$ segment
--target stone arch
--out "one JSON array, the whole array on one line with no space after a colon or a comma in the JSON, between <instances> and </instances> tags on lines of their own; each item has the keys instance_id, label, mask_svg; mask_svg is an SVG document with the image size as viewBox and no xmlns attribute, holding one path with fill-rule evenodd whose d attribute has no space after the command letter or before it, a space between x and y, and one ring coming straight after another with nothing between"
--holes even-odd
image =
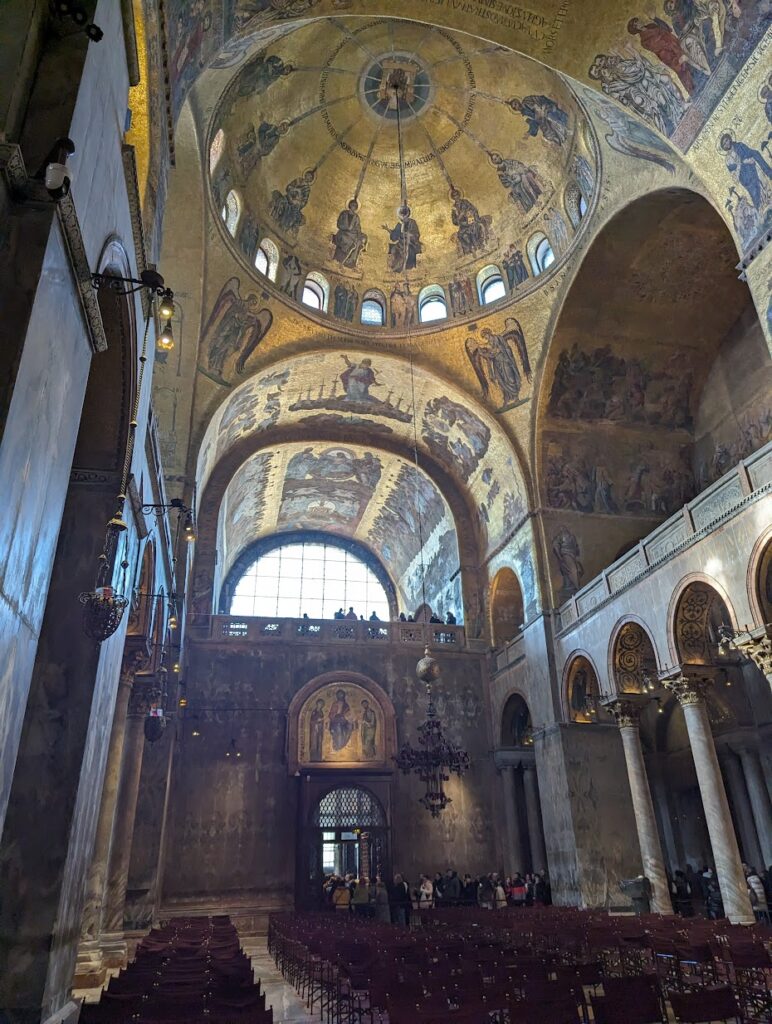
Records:
<instances>
[{"instance_id":1,"label":"stone arch","mask_svg":"<svg viewBox=\"0 0 772 1024\"><path fill-rule=\"evenodd\" d=\"M681 580L673 593L668 610L669 648L676 663L683 664L711 665L715 663L718 644L718 627L723 624L737 628L736 616L726 591L714 578L702 573L693 573Z\"/></svg>"},{"instance_id":2,"label":"stone arch","mask_svg":"<svg viewBox=\"0 0 772 1024\"><path fill-rule=\"evenodd\" d=\"M649 687L648 680L655 686L660 667L655 644L649 627L640 619L634 616L626 616L615 625L609 644L609 677L617 693L629 692L641 693Z\"/></svg>"},{"instance_id":3,"label":"stone arch","mask_svg":"<svg viewBox=\"0 0 772 1024\"><path fill-rule=\"evenodd\" d=\"M365 785L339 781L323 790L313 806L309 809L310 817L308 824L314 827L352 827L365 826L384 828L388 826L388 819L382 803L375 792ZM356 802L360 805L356 809L357 818L348 818L349 810L344 806L334 808L333 812L341 816L334 822L317 820L316 816L323 810L323 805L328 802L330 797L337 793L348 795L348 790L362 795L362 800Z\"/></svg>"},{"instance_id":4,"label":"stone arch","mask_svg":"<svg viewBox=\"0 0 772 1024\"><path fill-rule=\"evenodd\" d=\"M754 625L759 626L772 623L772 526L758 538L753 548L748 566L746 583L749 603L754 621Z\"/></svg>"},{"instance_id":5,"label":"stone arch","mask_svg":"<svg viewBox=\"0 0 772 1024\"><path fill-rule=\"evenodd\" d=\"M577 649L570 654L564 666L563 673L562 698L564 713L568 721L589 723L598 721L599 717L598 701L600 694L598 674L592 658L584 649Z\"/></svg>"},{"instance_id":6,"label":"stone arch","mask_svg":"<svg viewBox=\"0 0 772 1024\"><path fill-rule=\"evenodd\" d=\"M529 747L533 745L533 726L530 709L527 700L518 692L513 692L508 696L501 713L501 740L502 746L515 747Z\"/></svg>"},{"instance_id":7,"label":"stone arch","mask_svg":"<svg viewBox=\"0 0 772 1024\"><path fill-rule=\"evenodd\" d=\"M525 608L521 584L515 571L510 566L504 566L498 570L491 583L489 589L489 617L492 645L497 648L510 640L521 631L525 616Z\"/></svg>"},{"instance_id":8,"label":"stone arch","mask_svg":"<svg viewBox=\"0 0 772 1024\"><path fill-rule=\"evenodd\" d=\"M301 770L308 771L315 767L328 771L339 771L343 777L352 770L359 771L377 768L381 771L392 768L392 759L397 753L396 716L394 705L385 690L371 678L360 673L347 671L325 672L313 678L294 695L288 710L287 753L288 771L292 774ZM339 766L334 762L317 764L301 757L304 738L301 734L301 714L318 693L331 685L350 684L358 690L366 692L371 700L376 701L383 723L383 738L382 757L378 764L361 761L352 763L344 762Z\"/></svg>"},{"instance_id":9,"label":"stone arch","mask_svg":"<svg viewBox=\"0 0 772 1024\"><path fill-rule=\"evenodd\" d=\"M128 625L128 635L141 636L149 640L152 634L155 604L155 575L156 569L155 544L151 539L147 539L142 554L139 575L135 590L135 598L132 602Z\"/></svg>"},{"instance_id":10,"label":"stone arch","mask_svg":"<svg viewBox=\"0 0 772 1024\"><path fill-rule=\"evenodd\" d=\"M617 211L594 236L567 291L546 352L533 437L538 488L552 537L560 530L569 532L583 570L579 586L591 579L711 482L714 468L710 458L716 440L726 435L728 450L735 450L730 434L739 435L738 414L756 408L733 368L747 363L760 369L768 356L749 291L732 269L737 259L737 248L722 216L703 195L685 188L648 191ZM558 552L549 560L556 603L567 597L567 581L562 579ZM685 261L697 265L687 284L679 283L665 269ZM651 316L654 301L664 319L668 326L664 333Z\"/></svg>"}]
</instances>

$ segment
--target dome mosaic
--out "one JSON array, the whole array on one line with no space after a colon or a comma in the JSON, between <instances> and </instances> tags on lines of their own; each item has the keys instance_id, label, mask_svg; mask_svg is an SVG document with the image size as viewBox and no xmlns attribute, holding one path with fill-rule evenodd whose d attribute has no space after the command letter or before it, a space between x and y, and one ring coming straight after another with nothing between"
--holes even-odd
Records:
<instances>
[{"instance_id":1,"label":"dome mosaic","mask_svg":"<svg viewBox=\"0 0 772 1024\"><path fill-rule=\"evenodd\" d=\"M497 276L502 284L488 294L502 302L532 289L540 272L566 259L593 199L597 174L594 137L581 106L565 82L552 71L505 48L458 33L398 19L331 19L309 22L251 57L232 78L214 113L209 131L211 193L226 236L253 273L264 273L288 300L301 301L311 272L321 311L353 323L366 323L367 301L382 304L385 325L400 330L418 321L416 300L431 288L453 318L475 316L485 299L484 283Z\"/></svg>"}]
</instances>

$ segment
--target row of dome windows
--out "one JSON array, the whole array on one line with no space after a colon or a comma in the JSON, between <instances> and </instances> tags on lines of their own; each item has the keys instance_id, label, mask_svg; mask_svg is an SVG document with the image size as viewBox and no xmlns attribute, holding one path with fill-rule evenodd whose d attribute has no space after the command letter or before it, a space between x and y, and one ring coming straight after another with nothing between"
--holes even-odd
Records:
<instances>
[{"instance_id":1,"label":"row of dome windows","mask_svg":"<svg viewBox=\"0 0 772 1024\"><path fill-rule=\"evenodd\" d=\"M421 324L446 319L448 315L448 304L445 290L440 284L432 284L422 289L418 296L418 318ZM499 267L493 264L484 267L477 275L476 282L480 306L484 306L506 297L506 287ZM316 271L307 273L301 294L301 302L310 308L327 313L330 287L324 275ZM536 232L528 240L526 251L534 278L546 271L556 258L550 241L543 232ZM370 290L364 294L360 310L360 323L369 326L384 326L386 322L386 298L379 290ZM276 280L280 255L278 248L272 240L266 237L258 245L254 262L257 271L272 281ZM222 219L231 236L235 237L241 213L241 203L236 192L232 189L226 196L221 212ZM565 197L575 228L586 213L587 202L577 187L574 193Z\"/></svg>"}]
</instances>

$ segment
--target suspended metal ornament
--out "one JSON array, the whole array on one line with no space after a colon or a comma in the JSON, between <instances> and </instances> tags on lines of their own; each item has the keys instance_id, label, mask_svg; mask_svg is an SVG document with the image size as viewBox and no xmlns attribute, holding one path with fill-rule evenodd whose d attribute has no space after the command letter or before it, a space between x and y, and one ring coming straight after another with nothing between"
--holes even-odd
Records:
<instances>
[{"instance_id":1,"label":"suspended metal ornament","mask_svg":"<svg viewBox=\"0 0 772 1024\"><path fill-rule=\"evenodd\" d=\"M415 773L425 785L425 792L419 801L436 819L452 800L444 791L444 784L449 781L451 774L461 777L470 767L469 753L458 747L444 735L441 720L438 716L433 702L432 685L440 676L440 666L426 648L424 657L417 663L417 677L426 684L428 702L426 719L418 728L418 748L405 744L394 759L398 768L405 774Z\"/></svg>"}]
</instances>

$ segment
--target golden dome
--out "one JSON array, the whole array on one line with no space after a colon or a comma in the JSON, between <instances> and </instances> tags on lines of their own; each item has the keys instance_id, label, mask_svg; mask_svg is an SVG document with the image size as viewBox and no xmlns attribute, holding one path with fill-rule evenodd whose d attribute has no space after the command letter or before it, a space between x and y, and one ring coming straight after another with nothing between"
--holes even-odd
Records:
<instances>
[{"instance_id":1,"label":"golden dome","mask_svg":"<svg viewBox=\"0 0 772 1024\"><path fill-rule=\"evenodd\" d=\"M232 190L239 204L233 239L222 229L253 273L256 247L266 238L279 249L276 284L287 299L299 301L308 272L322 274L329 314L358 323L362 299L373 289L389 302L391 327L405 328L402 297L434 284L442 287L450 316L475 316L482 276L497 267L505 284L506 299L534 288L533 246L543 236L549 238L558 267L572 247L581 215L590 203L597 173L592 133L576 97L556 73L505 48L457 33L398 19L322 19L300 27L250 58L231 80L214 112L209 133L211 192L218 213Z\"/></svg>"}]
</instances>

